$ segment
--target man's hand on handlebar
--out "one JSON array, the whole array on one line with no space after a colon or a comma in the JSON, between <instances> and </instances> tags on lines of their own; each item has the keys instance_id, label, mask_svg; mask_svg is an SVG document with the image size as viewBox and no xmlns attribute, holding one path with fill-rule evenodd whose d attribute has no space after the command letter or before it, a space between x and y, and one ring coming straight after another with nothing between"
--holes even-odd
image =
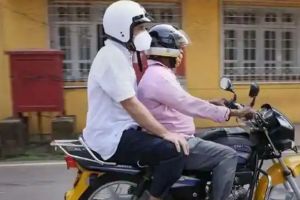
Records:
<instances>
[{"instance_id":1,"label":"man's hand on handlebar","mask_svg":"<svg viewBox=\"0 0 300 200\"><path fill-rule=\"evenodd\" d=\"M234 116L240 118L252 119L255 113L255 110L252 108L248 106L245 106L239 109L231 109L230 112L230 116Z\"/></svg>"},{"instance_id":2,"label":"man's hand on handlebar","mask_svg":"<svg viewBox=\"0 0 300 200\"><path fill-rule=\"evenodd\" d=\"M230 117L232 116L240 118L244 118L244 119L248 120L253 118L256 111L252 108L253 107L243 105L231 100L232 101L229 101L224 98L220 99L215 99L208 101L212 104L219 106L225 106L229 108L230 110Z\"/></svg>"}]
</instances>

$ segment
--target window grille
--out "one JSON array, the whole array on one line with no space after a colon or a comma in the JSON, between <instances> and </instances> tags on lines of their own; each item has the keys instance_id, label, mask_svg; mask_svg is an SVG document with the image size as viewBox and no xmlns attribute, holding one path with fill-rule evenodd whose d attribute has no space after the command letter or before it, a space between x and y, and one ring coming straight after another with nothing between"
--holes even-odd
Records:
<instances>
[{"instance_id":1,"label":"window grille","mask_svg":"<svg viewBox=\"0 0 300 200\"><path fill-rule=\"evenodd\" d=\"M300 10L293 9L277 8L272 9L268 8L245 9L238 7L234 8L226 7L223 10L223 46L222 50L223 58L223 66L222 75L230 78L235 81L242 82L252 81L269 82L300 82L300 44L299 40L300 20Z\"/></svg>"},{"instance_id":2,"label":"window grille","mask_svg":"<svg viewBox=\"0 0 300 200\"><path fill-rule=\"evenodd\" d=\"M98 50L104 45L105 38L102 23L102 18L106 8L112 1L82 0L49 0L48 11L49 9L49 18L50 44L52 48L60 49L64 51L65 55L64 62L64 79L66 82L71 81L79 82L78 81L86 82L91 64L91 63ZM148 26L154 25L156 23L167 23L172 24L178 27L181 27L181 9L180 0L179 3L141 3L155 21Z\"/></svg>"}]
</instances>

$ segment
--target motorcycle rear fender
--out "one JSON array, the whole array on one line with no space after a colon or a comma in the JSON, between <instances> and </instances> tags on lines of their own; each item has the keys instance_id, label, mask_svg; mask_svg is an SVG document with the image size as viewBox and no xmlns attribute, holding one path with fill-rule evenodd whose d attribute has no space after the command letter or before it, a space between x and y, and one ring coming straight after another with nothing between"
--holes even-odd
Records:
<instances>
[{"instance_id":1,"label":"motorcycle rear fender","mask_svg":"<svg viewBox=\"0 0 300 200\"><path fill-rule=\"evenodd\" d=\"M279 184L283 184L286 180L283 174L283 170L280 164L276 163L270 167L267 171L267 173L271 179L270 187L275 186ZM287 156L284 160L284 161L287 166L291 171L293 176L296 177L300 175L300 155L295 155L291 156ZM257 187L255 194L255 200L264 200L267 194L268 188L268 179L266 176L262 176L259 181Z\"/></svg>"},{"instance_id":2,"label":"motorcycle rear fender","mask_svg":"<svg viewBox=\"0 0 300 200\"><path fill-rule=\"evenodd\" d=\"M65 193L65 200L78 200L87 189L89 186L90 181L90 177L94 175L99 176L101 176L103 173L98 172L94 171L88 171L82 168L79 165L77 166L79 171L77 174L77 176L74 183L74 187Z\"/></svg>"}]
</instances>

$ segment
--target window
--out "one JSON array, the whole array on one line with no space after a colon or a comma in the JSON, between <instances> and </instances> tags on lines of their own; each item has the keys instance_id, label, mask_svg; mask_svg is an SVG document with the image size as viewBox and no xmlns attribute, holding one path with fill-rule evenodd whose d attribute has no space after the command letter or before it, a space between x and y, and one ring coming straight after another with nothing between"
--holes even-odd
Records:
<instances>
[{"instance_id":1,"label":"window","mask_svg":"<svg viewBox=\"0 0 300 200\"><path fill-rule=\"evenodd\" d=\"M226 7L223 11L223 75L228 77L235 81L241 82L246 81L277 82L291 82L300 81L300 45L299 40L300 34L298 30L300 29L300 15L298 10L288 9L275 9L257 8L253 9L231 8Z\"/></svg>"},{"instance_id":2,"label":"window","mask_svg":"<svg viewBox=\"0 0 300 200\"><path fill-rule=\"evenodd\" d=\"M84 1L76 0L71 1L55 0L49 0L49 13L50 35L50 43L52 48L61 49L65 55L63 72L64 70L64 80L67 82L86 82L91 64L91 63L98 50L104 45L105 38L102 23L102 18L106 8L111 3L106 1L102 1L88 0ZM143 3L143 5L150 14L154 21L150 26L155 24L155 22L164 23L169 23L179 27L181 27L181 8L179 3Z\"/></svg>"}]
</instances>

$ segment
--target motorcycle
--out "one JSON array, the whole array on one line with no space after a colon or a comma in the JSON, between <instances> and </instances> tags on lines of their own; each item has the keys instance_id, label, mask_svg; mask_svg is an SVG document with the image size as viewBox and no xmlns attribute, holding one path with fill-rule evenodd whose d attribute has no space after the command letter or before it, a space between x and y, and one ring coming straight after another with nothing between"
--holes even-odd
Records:
<instances>
[{"instance_id":1,"label":"motorcycle","mask_svg":"<svg viewBox=\"0 0 300 200\"><path fill-rule=\"evenodd\" d=\"M237 200L271 200L276 195L276 188L281 185L285 186L281 199L290 200L300 200L300 190L295 180L300 174L300 157L297 153L297 149L294 144L295 133L295 129L292 123L280 112L269 104L264 104L251 119L245 119L241 121L243 125L234 127L211 129L197 136L218 143L229 146L237 151L238 155L238 163L231 195L228 199ZM151 182L152 172L150 167L140 166L130 166L119 164L106 162L99 159L87 145L82 137L77 140L55 140L51 142L51 145L62 150L66 155L65 160L68 169L77 169L77 175L74 181L73 188L65 193L65 200L102 200L106 199L125 200L133 200L142 199L148 187ZM181 177L171 188L168 195L164 200L200 200L207 199L211 191L211 172L197 171L184 171ZM232 92L235 96L225 105L230 108L235 109L244 106L236 102L237 97L230 80L226 78L221 78L221 89ZM250 89L249 95L252 99L250 106L254 106L256 98L259 92L259 85L252 83ZM296 154L283 157L282 153L288 150L292 150ZM272 164L268 169L264 170L263 163L270 160Z\"/></svg>"}]
</instances>

